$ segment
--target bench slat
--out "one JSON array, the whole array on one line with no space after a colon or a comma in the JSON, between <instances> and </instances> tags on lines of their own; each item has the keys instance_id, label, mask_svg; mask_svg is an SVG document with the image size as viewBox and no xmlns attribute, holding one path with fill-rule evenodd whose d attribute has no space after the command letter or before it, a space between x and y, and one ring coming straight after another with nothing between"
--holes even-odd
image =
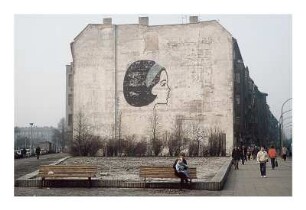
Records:
<instances>
[{"instance_id":1,"label":"bench slat","mask_svg":"<svg viewBox=\"0 0 306 210\"><path fill-rule=\"evenodd\" d=\"M93 177L95 176L97 172L97 168L96 166L78 165L41 165L39 169L38 177L39 176L45 178L49 178L72 177Z\"/></svg>"},{"instance_id":2,"label":"bench slat","mask_svg":"<svg viewBox=\"0 0 306 210\"><path fill-rule=\"evenodd\" d=\"M91 169L54 169L50 168L52 169L44 169L39 171L43 172L54 171L54 172L61 171L65 172L69 173L67 172L73 172L71 173L76 172L74 173L83 172L94 172L97 170Z\"/></svg>"},{"instance_id":3,"label":"bench slat","mask_svg":"<svg viewBox=\"0 0 306 210\"><path fill-rule=\"evenodd\" d=\"M82 169L94 169L97 167L95 166L74 166L68 165L70 166L66 165L59 165L61 166L57 165L42 165L39 167L43 169L46 168L56 168L60 169L64 168L79 169L77 168Z\"/></svg>"},{"instance_id":4,"label":"bench slat","mask_svg":"<svg viewBox=\"0 0 306 210\"><path fill-rule=\"evenodd\" d=\"M92 185L91 181L91 177L95 177L97 172L97 168L96 166L88 165L42 165L39 167L39 171L38 176L42 178L41 187L44 187L45 182L46 178L50 180L58 180L73 179L71 178L78 179L87 178L89 182L89 187L93 186Z\"/></svg>"},{"instance_id":5,"label":"bench slat","mask_svg":"<svg viewBox=\"0 0 306 210\"><path fill-rule=\"evenodd\" d=\"M145 166L141 166L140 169L139 176L145 178L179 178L179 177L175 175L175 170L171 167L159 167ZM196 168L188 168L188 171L189 175L192 179L196 179L197 177L196 172Z\"/></svg>"},{"instance_id":6,"label":"bench slat","mask_svg":"<svg viewBox=\"0 0 306 210\"><path fill-rule=\"evenodd\" d=\"M46 174L42 177L92 177L95 175L93 174Z\"/></svg>"}]
</instances>

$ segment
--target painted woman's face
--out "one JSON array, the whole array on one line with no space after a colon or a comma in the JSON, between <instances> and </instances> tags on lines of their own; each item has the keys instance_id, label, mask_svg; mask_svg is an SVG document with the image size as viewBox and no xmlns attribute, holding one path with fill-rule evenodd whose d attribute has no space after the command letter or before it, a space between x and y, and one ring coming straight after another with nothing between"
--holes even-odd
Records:
<instances>
[{"instance_id":1,"label":"painted woman's face","mask_svg":"<svg viewBox=\"0 0 306 210\"><path fill-rule=\"evenodd\" d=\"M170 89L168 85L168 76L166 71L164 69L161 73L160 77L160 81L154 86L152 90L152 94L157 96L155 100L156 103L159 104L166 104L168 103L168 99L170 94Z\"/></svg>"}]
</instances>

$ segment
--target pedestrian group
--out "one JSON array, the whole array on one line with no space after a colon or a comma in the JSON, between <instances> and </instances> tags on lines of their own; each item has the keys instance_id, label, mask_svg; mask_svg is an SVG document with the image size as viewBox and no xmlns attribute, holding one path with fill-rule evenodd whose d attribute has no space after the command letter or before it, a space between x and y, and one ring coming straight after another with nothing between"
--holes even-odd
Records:
<instances>
[{"instance_id":1,"label":"pedestrian group","mask_svg":"<svg viewBox=\"0 0 306 210\"><path fill-rule=\"evenodd\" d=\"M260 150L257 146L251 147L245 147L243 144L241 147L237 146L236 145L232 151L232 164L234 165L234 169L237 170L239 169L239 163L241 159L241 164L244 165L246 161L250 161L251 159L256 160L259 164L260 174L263 178L267 177L266 170L266 165L269 161L270 158L272 170L279 166L278 165L277 156L277 152L273 144L269 149L268 149L263 146L260 147ZM281 156L284 161L286 161L286 158L288 154L288 149L284 146L281 151Z\"/></svg>"}]
</instances>

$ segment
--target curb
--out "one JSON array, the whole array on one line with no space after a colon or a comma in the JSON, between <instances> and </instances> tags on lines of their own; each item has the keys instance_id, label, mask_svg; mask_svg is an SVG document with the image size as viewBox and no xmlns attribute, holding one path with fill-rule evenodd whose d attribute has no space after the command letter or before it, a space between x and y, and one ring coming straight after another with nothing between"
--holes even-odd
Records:
<instances>
[{"instance_id":1,"label":"curb","mask_svg":"<svg viewBox=\"0 0 306 210\"><path fill-rule=\"evenodd\" d=\"M135 181L113 180L104 180L97 178L92 178L91 185L92 183L92 187L117 188L172 188L177 189L181 188L180 182L176 182L152 181L148 182L140 181ZM204 190L217 191L222 190L227 178L229 172L231 168L232 159L226 161L216 174L210 181L204 182L194 182L189 185L185 185L184 188L200 190ZM65 179L63 180L57 180L45 181L45 186L48 187L89 187L88 179ZM15 181L15 187L41 187L41 178L37 178L38 170L21 177ZM50 165L55 165L60 163L69 158L71 156L58 160Z\"/></svg>"}]
</instances>

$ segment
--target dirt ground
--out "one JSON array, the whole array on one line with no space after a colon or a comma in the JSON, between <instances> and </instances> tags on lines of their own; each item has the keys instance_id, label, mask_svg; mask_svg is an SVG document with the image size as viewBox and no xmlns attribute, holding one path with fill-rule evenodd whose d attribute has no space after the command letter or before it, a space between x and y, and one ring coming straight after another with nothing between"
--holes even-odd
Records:
<instances>
[{"instance_id":1,"label":"dirt ground","mask_svg":"<svg viewBox=\"0 0 306 210\"><path fill-rule=\"evenodd\" d=\"M139 166L172 166L176 158L174 157L72 157L67 159L60 164L79 164L98 165L98 170L97 177L102 179L111 180L139 181ZM197 167L197 173L198 181L207 181L211 179L218 171L229 157L187 157L188 167Z\"/></svg>"}]
</instances>

